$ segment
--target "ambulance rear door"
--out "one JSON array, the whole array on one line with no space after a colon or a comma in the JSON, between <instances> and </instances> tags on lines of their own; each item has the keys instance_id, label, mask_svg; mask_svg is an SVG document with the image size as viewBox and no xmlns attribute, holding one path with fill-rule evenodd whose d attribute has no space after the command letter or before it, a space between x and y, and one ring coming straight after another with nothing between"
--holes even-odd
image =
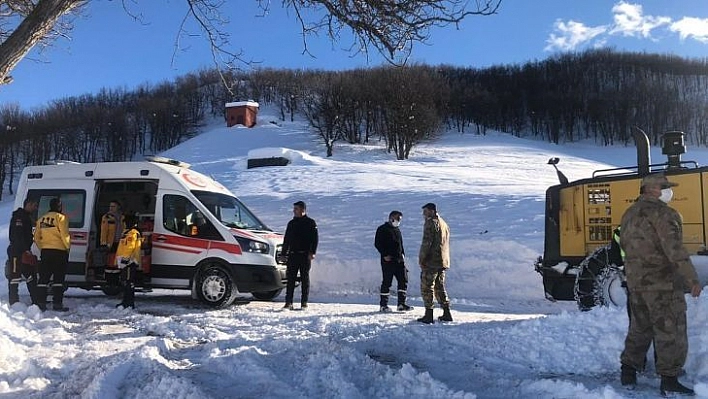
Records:
<instances>
[{"instance_id":1,"label":"ambulance rear door","mask_svg":"<svg viewBox=\"0 0 708 399\"><path fill-rule=\"evenodd\" d=\"M96 192L96 185L93 179L52 179L44 181L29 182L27 196L38 199L39 205L37 213L38 217L49 211L49 203L52 198L60 197L63 207L63 213L68 217L71 242L68 270L66 278L66 282L85 282L87 253L89 249L89 243L94 237L96 229L91 229L93 209L93 204Z\"/></svg>"}]
</instances>

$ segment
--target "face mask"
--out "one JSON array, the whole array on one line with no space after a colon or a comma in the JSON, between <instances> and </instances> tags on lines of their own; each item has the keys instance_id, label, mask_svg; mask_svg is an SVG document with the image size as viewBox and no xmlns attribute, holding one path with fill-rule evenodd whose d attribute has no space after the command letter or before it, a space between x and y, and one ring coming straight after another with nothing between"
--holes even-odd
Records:
<instances>
[{"instance_id":1,"label":"face mask","mask_svg":"<svg viewBox=\"0 0 708 399\"><path fill-rule=\"evenodd\" d=\"M667 203L671 201L673 196L673 191L671 188L661 189L661 194L659 198L660 201Z\"/></svg>"},{"instance_id":2,"label":"face mask","mask_svg":"<svg viewBox=\"0 0 708 399\"><path fill-rule=\"evenodd\" d=\"M401 222L399 221L401 220L395 220L391 222L392 226L397 227L399 227Z\"/></svg>"}]
</instances>

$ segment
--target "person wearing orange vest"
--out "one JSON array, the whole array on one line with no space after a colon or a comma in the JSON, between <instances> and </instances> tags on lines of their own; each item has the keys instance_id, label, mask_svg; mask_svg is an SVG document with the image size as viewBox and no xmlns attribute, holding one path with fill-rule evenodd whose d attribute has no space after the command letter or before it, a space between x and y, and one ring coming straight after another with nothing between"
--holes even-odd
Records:
<instances>
[{"instance_id":1,"label":"person wearing orange vest","mask_svg":"<svg viewBox=\"0 0 708 399\"><path fill-rule=\"evenodd\" d=\"M121 271L121 276L124 283L124 291L122 301L115 307L134 308L135 287L135 283L137 271L140 265L142 237L140 232L137 227L137 222L133 216L127 216L126 221L127 228L123 232L117 246L115 260L116 267Z\"/></svg>"},{"instance_id":2,"label":"person wearing orange vest","mask_svg":"<svg viewBox=\"0 0 708 399\"><path fill-rule=\"evenodd\" d=\"M34 240L41 252L41 257L39 269L39 280L37 286L37 305L42 311L46 310L47 292L49 281L53 278L52 290L53 296L53 311L68 311L63 305L64 283L67 271L70 246L69 220L62 212L64 206L59 198L51 198L49 205L49 211L37 220L34 236Z\"/></svg>"}]
</instances>

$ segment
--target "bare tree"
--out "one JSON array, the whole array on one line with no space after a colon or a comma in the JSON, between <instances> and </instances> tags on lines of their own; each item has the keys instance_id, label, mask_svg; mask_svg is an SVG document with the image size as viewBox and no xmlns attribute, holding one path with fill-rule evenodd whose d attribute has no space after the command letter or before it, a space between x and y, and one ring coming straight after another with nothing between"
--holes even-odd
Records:
<instances>
[{"instance_id":1,"label":"bare tree","mask_svg":"<svg viewBox=\"0 0 708 399\"><path fill-rule=\"evenodd\" d=\"M502 0L322 0L283 0L283 4L286 8L294 10L302 28L305 51L307 51L306 36L315 35L323 31L333 40L339 38L342 30L350 29L356 39L351 48L355 52L368 52L369 48L373 47L393 64L405 64L415 43L424 43L430 38L430 28L459 24L466 17L472 15L491 15L496 13ZM312 15L312 19L306 19L305 15Z\"/></svg>"},{"instance_id":2,"label":"bare tree","mask_svg":"<svg viewBox=\"0 0 708 399\"><path fill-rule=\"evenodd\" d=\"M307 38L323 33L333 41L338 41L343 30L349 30L355 37L349 51L368 53L368 48L374 48L392 63L402 64L406 62L414 44L428 41L431 28L458 24L469 15L487 15L496 14L502 0L282 0L282 7L294 12L302 30L304 52L308 54ZM88 0L1 0L0 5L0 85L12 82L10 74L17 64L37 44L58 35L68 36L71 31L69 16L71 12L90 5ZM223 11L231 4L223 0L184 0L188 6L179 29L175 49L179 48L179 39L185 32L188 21L195 21L210 44L214 62L218 66L234 68L238 65L250 64L241 51L234 52L230 47L230 37L223 27L229 23ZM121 0L122 7L127 13L140 20L139 14L132 11L139 0ZM255 0L265 16L271 6L271 0ZM222 75L223 84L227 84L226 78Z\"/></svg>"},{"instance_id":3,"label":"bare tree","mask_svg":"<svg viewBox=\"0 0 708 399\"><path fill-rule=\"evenodd\" d=\"M74 9L86 3L84 0L5 0L0 3L0 60L0 84L9 84L12 80L9 74L19 62L35 45L43 40L49 39L52 35L57 34L70 30L70 25L63 26L57 24L60 19Z\"/></svg>"}]
</instances>

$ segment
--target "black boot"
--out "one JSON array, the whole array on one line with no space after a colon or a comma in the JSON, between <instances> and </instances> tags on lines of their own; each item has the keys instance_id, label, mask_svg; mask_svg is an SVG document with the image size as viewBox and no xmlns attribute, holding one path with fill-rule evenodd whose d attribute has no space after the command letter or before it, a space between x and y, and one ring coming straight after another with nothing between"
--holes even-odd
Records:
<instances>
[{"instance_id":1,"label":"black boot","mask_svg":"<svg viewBox=\"0 0 708 399\"><path fill-rule=\"evenodd\" d=\"M439 321L449 322L453 321L453 319L451 315L450 310L449 304L447 305L443 305L443 315L439 317L438 318Z\"/></svg>"},{"instance_id":2,"label":"black boot","mask_svg":"<svg viewBox=\"0 0 708 399\"><path fill-rule=\"evenodd\" d=\"M133 283L126 283L126 285L124 291L123 299L121 305L126 308L131 307L129 308L134 308L135 289Z\"/></svg>"},{"instance_id":3,"label":"black boot","mask_svg":"<svg viewBox=\"0 0 708 399\"><path fill-rule=\"evenodd\" d=\"M676 376L661 376L660 392L662 396L667 396L667 392L672 392L687 396L695 396L695 391L681 384L678 380Z\"/></svg>"},{"instance_id":4,"label":"black boot","mask_svg":"<svg viewBox=\"0 0 708 399\"><path fill-rule=\"evenodd\" d=\"M399 303L396 310L405 312L410 311L414 309L413 307L408 305L405 303Z\"/></svg>"},{"instance_id":5,"label":"black boot","mask_svg":"<svg viewBox=\"0 0 708 399\"><path fill-rule=\"evenodd\" d=\"M406 304L406 298L407 296L405 291L399 289L397 297L398 302L397 310L400 311L409 311L413 310L413 307Z\"/></svg>"},{"instance_id":6,"label":"black boot","mask_svg":"<svg viewBox=\"0 0 708 399\"><path fill-rule=\"evenodd\" d=\"M433 309L426 309L425 311L425 315L422 317L417 319L418 322L427 323L425 324L430 324L434 323L433 318Z\"/></svg>"},{"instance_id":7,"label":"black boot","mask_svg":"<svg viewBox=\"0 0 708 399\"><path fill-rule=\"evenodd\" d=\"M35 290L36 294L36 304L42 312L46 310L47 296L48 295L46 286L40 286L38 285Z\"/></svg>"},{"instance_id":8,"label":"black boot","mask_svg":"<svg viewBox=\"0 0 708 399\"><path fill-rule=\"evenodd\" d=\"M380 294L380 312L383 313L389 313L392 311L388 306L389 295L384 294Z\"/></svg>"},{"instance_id":9,"label":"black boot","mask_svg":"<svg viewBox=\"0 0 708 399\"><path fill-rule=\"evenodd\" d=\"M637 383L637 379L636 375L637 371L633 367L622 364L621 369L621 384L624 386L635 386Z\"/></svg>"},{"instance_id":10,"label":"black boot","mask_svg":"<svg viewBox=\"0 0 708 399\"><path fill-rule=\"evenodd\" d=\"M38 293L37 284L37 280L36 276L30 276L27 280L27 288L30 295L31 301L32 304L37 305L39 296Z\"/></svg>"},{"instance_id":11,"label":"black boot","mask_svg":"<svg viewBox=\"0 0 708 399\"><path fill-rule=\"evenodd\" d=\"M53 301L52 310L57 311L64 312L70 310L63 306L63 299L64 289L63 285L56 286L56 285L52 287L53 297Z\"/></svg>"},{"instance_id":12,"label":"black boot","mask_svg":"<svg viewBox=\"0 0 708 399\"><path fill-rule=\"evenodd\" d=\"M19 302L19 284L17 283L9 283L8 288L8 300L10 305L15 304L13 303Z\"/></svg>"}]
</instances>

